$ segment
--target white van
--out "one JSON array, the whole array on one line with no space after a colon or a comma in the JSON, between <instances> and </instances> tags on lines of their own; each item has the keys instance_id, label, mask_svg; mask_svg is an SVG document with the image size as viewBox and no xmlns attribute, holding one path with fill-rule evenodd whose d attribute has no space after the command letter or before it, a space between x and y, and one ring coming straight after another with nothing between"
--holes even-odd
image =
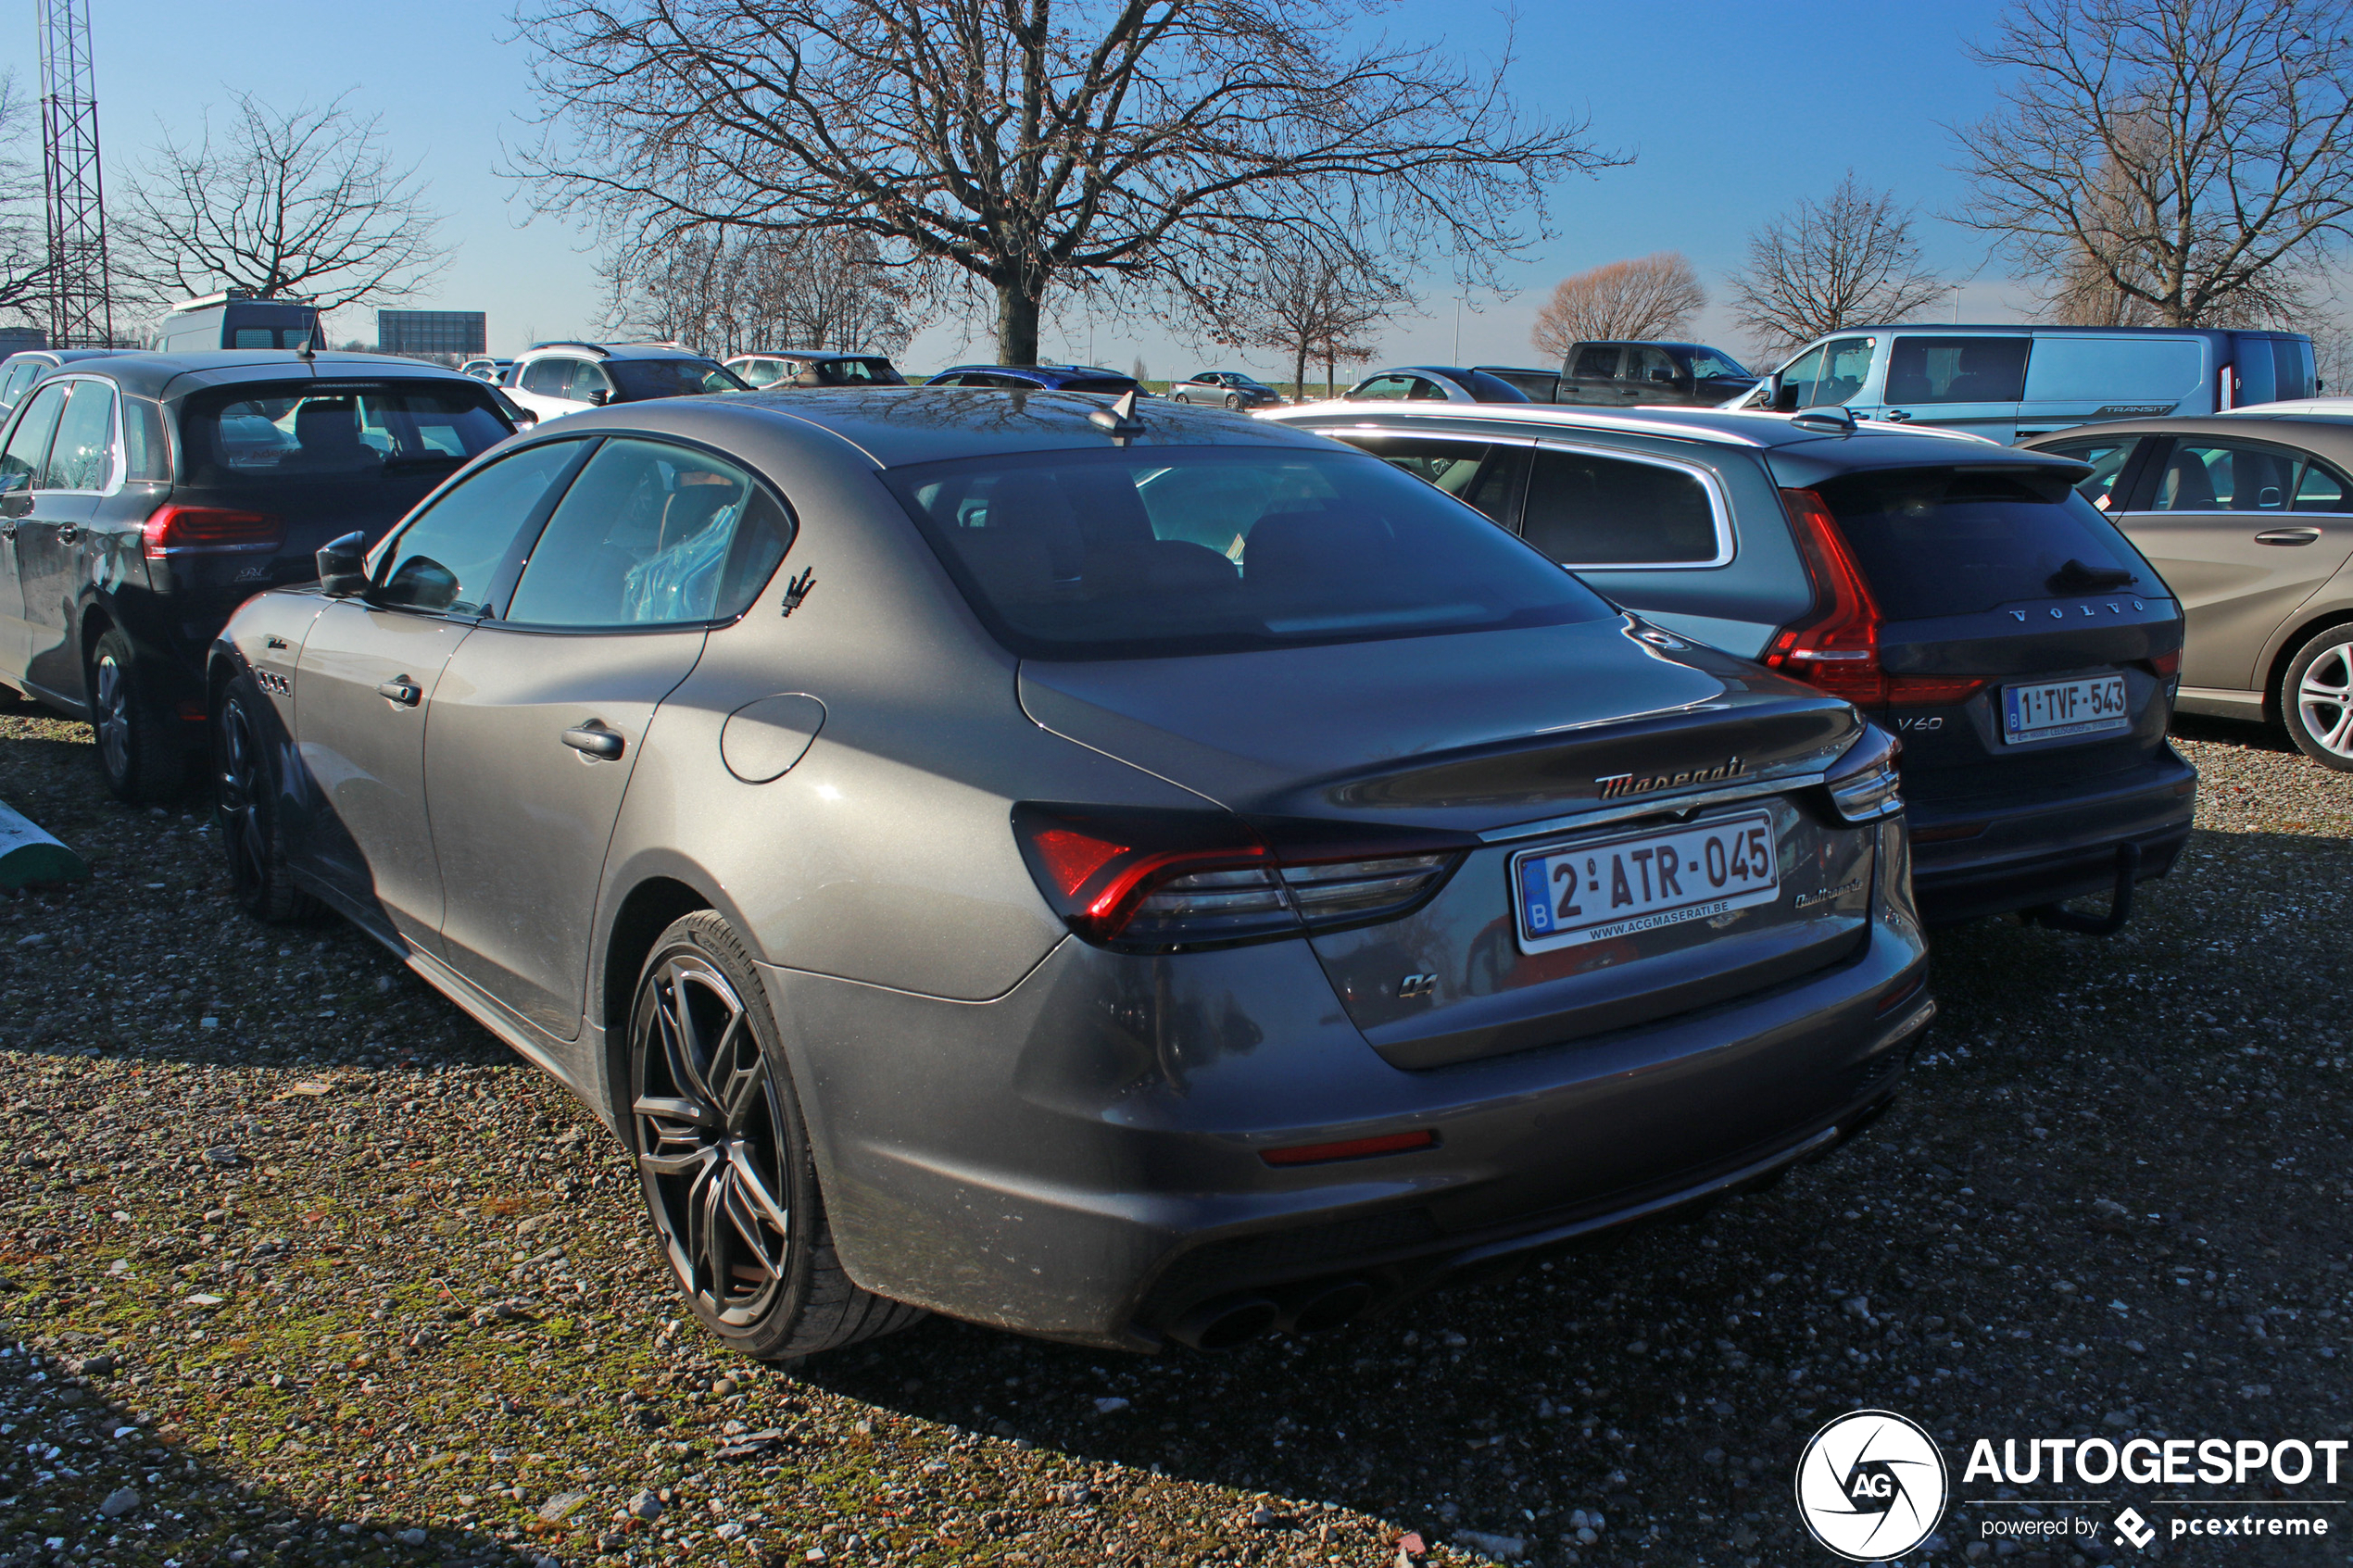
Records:
<instances>
[{"instance_id":1,"label":"white van","mask_svg":"<svg viewBox=\"0 0 2353 1568\"><path fill-rule=\"evenodd\" d=\"M2102 420L2219 413L2243 405L2311 396L2320 390L2309 337L2291 332L2203 329L1918 325L1866 326L1831 334L1808 345L1750 393L1726 406L1789 410L1841 404L1859 418L1947 426L2006 443Z\"/></svg>"}]
</instances>

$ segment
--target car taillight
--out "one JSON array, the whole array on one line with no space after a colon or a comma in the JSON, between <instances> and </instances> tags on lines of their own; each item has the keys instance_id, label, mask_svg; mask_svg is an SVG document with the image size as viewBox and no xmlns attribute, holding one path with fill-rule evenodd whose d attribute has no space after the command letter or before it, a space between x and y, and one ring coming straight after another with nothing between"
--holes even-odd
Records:
<instances>
[{"instance_id":1,"label":"car taillight","mask_svg":"<svg viewBox=\"0 0 2353 1568\"><path fill-rule=\"evenodd\" d=\"M1397 917L1421 905L1443 882L1470 841L1450 834L1358 829L1317 822L1252 822L1222 811L1101 808L1023 803L1013 809L1013 828L1027 866L1049 902L1079 936L1123 950L1160 952L1264 940Z\"/></svg>"},{"instance_id":2,"label":"car taillight","mask_svg":"<svg viewBox=\"0 0 2353 1568\"><path fill-rule=\"evenodd\" d=\"M149 516L144 525L145 553L151 560L163 558L167 551L183 549L255 550L278 548L284 541L284 522L276 515L237 509L174 504L166 504Z\"/></svg>"},{"instance_id":3,"label":"car taillight","mask_svg":"<svg viewBox=\"0 0 2353 1568\"><path fill-rule=\"evenodd\" d=\"M1806 617L1775 633L1762 662L1784 674L1864 708L1941 706L1964 702L1988 684L1982 677L1890 675L1882 669L1878 640L1883 618L1862 572L1821 495L1811 490L1791 489L1780 492L1809 575L1816 588L1816 603Z\"/></svg>"},{"instance_id":4,"label":"car taillight","mask_svg":"<svg viewBox=\"0 0 2353 1568\"><path fill-rule=\"evenodd\" d=\"M2153 655L2145 661L2146 666L2154 673L2162 679L2179 674L2182 662L2182 650L2177 648L2167 653Z\"/></svg>"}]
</instances>

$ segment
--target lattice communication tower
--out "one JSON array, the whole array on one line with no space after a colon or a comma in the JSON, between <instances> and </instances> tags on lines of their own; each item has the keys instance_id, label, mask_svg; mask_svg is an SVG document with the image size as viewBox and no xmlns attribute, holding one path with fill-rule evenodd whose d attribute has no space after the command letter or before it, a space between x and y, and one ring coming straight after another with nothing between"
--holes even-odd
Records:
<instances>
[{"instance_id":1,"label":"lattice communication tower","mask_svg":"<svg viewBox=\"0 0 2353 1568\"><path fill-rule=\"evenodd\" d=\"M38 19L44 154L44 192L47 243L52 276L49 339L54 347L111 346L113 342L97 117L86 0L34 0Z\"/></svg>"}]
</instances>

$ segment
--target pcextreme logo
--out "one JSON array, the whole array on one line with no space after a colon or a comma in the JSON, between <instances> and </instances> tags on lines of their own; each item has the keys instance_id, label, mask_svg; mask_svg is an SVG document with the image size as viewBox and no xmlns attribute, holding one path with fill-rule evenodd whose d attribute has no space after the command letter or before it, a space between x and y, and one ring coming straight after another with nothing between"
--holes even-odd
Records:
<instances>
[{"instance_id":1,"label":"pcextreme logo","mask_svg":"<svg viewBox=\"0 0 2353 1568\"><path fill-rule=\"evenodd\" d=\"M1796 1499L1803 1521L1818 1543L1840 1557L1856 1562L1876 1562L1897 1557L1918 1546L1932 1533L1943 1515L1948 1497L1948 1476L1942 1455L1926 1430L1905 1416L1882 1410L1863 1410L1837 1417L1815 1434L1801 1457L1796 1478Z\"/></svg>"}]
</instances>

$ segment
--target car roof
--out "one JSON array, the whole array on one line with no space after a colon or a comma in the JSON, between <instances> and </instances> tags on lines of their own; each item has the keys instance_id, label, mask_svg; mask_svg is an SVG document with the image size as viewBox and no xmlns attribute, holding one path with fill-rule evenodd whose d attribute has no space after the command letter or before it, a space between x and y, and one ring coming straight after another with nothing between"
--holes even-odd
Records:
<instances>
[{"instance_id":1,"label":"car roof","mask_svg":"<svg viewBox=\"0 0 2353 1568\"><path fill-rule=\"evenodd\" d=\"M724 363L732 364L739 360L761 358L786 358L813 361L857 359L881 359L888 357L876 353L843 351L793 349L772 349L743 352L730 357Z\"/></svg>"},{"instance_id":2,"label":"car roof","mask_svg":"<svg viewBox=\"0 0 2353 1568\"><path fill-rule=\"evenodd\" d=\"M1770 455L1777 476L1813 472L1814 478L1786 478L1785 483L1810 483L1847 471L1948 465L2039 467L2057 462L2082 469L2075 460L2029 453L1959 433L1863 420L1850 433L1799 424L1795 416L1756 410L1664 408L1590 412L1578 406L1537 404L1401 404L1390 401L1338 401L1265 412L1255 417L1269 422L1329 425L1334 414L1362 413L1361 429L1401 420L1433 425L1509 426L1546 434L1582 432L1650 436L1748 448Z\"/></svg>"},{"instance_id":3,"label":"car roof","mask_svg":"<svg viewBox=\"0 0 2353 1568\"><path fill-rule=\"evenodd\" d=\"M885 469L953 459L1037 451L1114 450L1114 439L1090 419L1106 408L1101 395L1038 390L909 387L814 388L675 397L589 409L562 419L560 431L579 435L629 429L664 431L725 446L729 426L749 437L762 422L828 433ZM1325 436L1261 422L1242 414L1153 400L1139 402L1133 417L1143 428L1129 439L1135 445L1282 447L1330 450Z\"/></svg>"},{"instance_id":4,"label":"car roof","mask_svg":"<svg viewBox=\"0 0 2353 1568\"><path fill-rule=\"evenodd\" d=\"M2353 408L2334 411L2285 408L2274 413L2259 407L2214 414L2116 420L2080 425L2032 438L2037 447L2061 438L2075 440L2124 435L2164 434L2263 439L2266 435L2326 450L2342 462L2353 462Z\"/></svg>"},{"instance_id":5,"label":"car roof","mask_svg":"<svg viewBox=\"0 0 2353 1568\"><path fill-rule=\"evenodd\" d=\"M297 351L256 349L123 353L105 357L103 363L77 364L75 368L106 376L126 393L151 397L175 396L206 387L310 377L323 381L362 378L434 380L480 386L481 383L456 370L399 357L326 351L306 358Z\"/></svg>"},{"instance_id":6,"label":"car roof","mask_svg":"<svg viewBox=\"0 0 2353 1568\"><path fill-rule=\"evenodd\" d=\"M585 340L560 340L536 344L526 349L517 359L555 355L573 355L584 352L596 353L608 359L706 359L706 356L682 345L668 344L606 344Z\"/></svg>"}]
</instances>

